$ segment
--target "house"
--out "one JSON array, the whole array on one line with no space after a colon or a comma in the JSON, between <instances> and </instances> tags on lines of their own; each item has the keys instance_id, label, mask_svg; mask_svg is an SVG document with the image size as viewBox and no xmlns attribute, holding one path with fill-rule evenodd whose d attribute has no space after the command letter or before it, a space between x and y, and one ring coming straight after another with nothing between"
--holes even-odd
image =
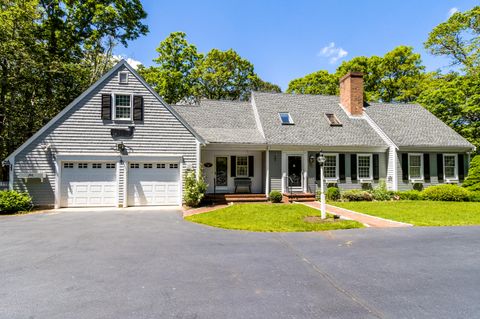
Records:
<instances>
[{"instance_id":1,"label":"house","mask_svg":"<svg viewBox=\"0 0 480 319\"><path fill-rule=\"evenodd\" d=\"M325 174L326 183L335 184L342 189L356 189L376 186L383 178L390 190L404 190L443 183L461 183L465 175L474 146L422 107L412 104L363 103L363 76L359 73L349 73L340 80L340 97L253 92L249 102L203 100L197 105L167 105L125 61L121 61L4 161L10 168L10 188L29 192L37 205L61 207L96 206L181 205L185 170L192 169L199 173L201 168L208 184L208 193L256 193L265 196L273 189L287 194L314 193L319 183L320 169L316 159L321 152L326 157Z\"/></svg>"}]
</instances>

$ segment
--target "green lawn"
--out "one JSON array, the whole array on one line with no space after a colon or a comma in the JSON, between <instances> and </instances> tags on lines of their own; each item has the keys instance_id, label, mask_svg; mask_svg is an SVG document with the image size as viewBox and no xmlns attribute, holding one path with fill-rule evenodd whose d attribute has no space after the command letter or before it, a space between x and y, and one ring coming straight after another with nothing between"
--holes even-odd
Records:
<instances>
[{"instance_id":1,"label":"green lawn","mask_svg":"<svg viewBox=\"0 0 480 319\"><path fill-rule=\"evenodd\" d=\"M320 211L300 204L236 204L231 206L206 213L189 216L186 220L211 226L229 229L269 232L293 232L316 231L357 228L363 227L363 225L355 221L335 220L330 216L324 221L316 220L312 222L306 221L305 218L311 220L316 218L307 218L314 216L320 216Z\"/></svg>"},{"instance_id":2,"label":"green lawn","mask_svg":"<svg viewBox=\"0 0 480 319\"><path fill-rule=\"evenodd\" d=\"M388 202L332 202L330 204L363 213L397 221L409 223L419 226L449 226L472 225L480 225L480 202L448 202L426 201L390 201Z\"/></svg>"}]
</instances>

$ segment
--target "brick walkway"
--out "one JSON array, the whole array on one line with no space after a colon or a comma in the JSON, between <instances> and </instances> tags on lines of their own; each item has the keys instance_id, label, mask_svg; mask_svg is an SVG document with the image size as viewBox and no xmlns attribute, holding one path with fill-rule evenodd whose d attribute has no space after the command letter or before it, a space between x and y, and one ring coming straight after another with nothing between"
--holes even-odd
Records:
<instances>
[{"instance_id":1,"label":"brick walkway","mask_svg":"<svg viewBox=\"0 0 480 319\"><path fill-rule=\"evenodd\" d=\"M411 227L411 224L394 221L361 213L330 205L327 204L326 207L328 213L339 215L345 218L357 221L369 227L387 228L392 227ZM305 202L301 204L303 204L319 210L321 209L321 203L316 201L314 202Z\"/></svg>"},{"instance_id":2,"label":"brick walkway","mask_svg":"<svg viewBox=\"0 0 480 319\"><path fill-rule=\"evenodd\" d=\"M197 214L204 213L219 209L224 208L229 206L227 204L223 204L221 205L215 205L197 208L195 208L183 210L183 215L184 219L185 217Z\"/></svg>"}]
</instances>

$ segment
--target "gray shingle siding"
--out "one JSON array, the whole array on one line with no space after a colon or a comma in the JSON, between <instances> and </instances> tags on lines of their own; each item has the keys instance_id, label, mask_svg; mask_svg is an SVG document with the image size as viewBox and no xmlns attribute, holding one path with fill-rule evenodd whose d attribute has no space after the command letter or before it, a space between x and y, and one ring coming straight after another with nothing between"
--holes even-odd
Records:
<instances>
[{"instance_id":1,"label":"gray shingle siding","mask_svg":"<svg viewBox=\"0 0 480 319\"><path fill-rule=\"evenodd\" d=\"M127 147L130 155L140 154L171 155L183 156L185 164L190 164L194 169L196 165L196 138L133 74L129 74L129 80L127 85L118 84L118 72L108 78L41 135L15 156L14 189L30 192L36 205L54 205L55 182L55 164L53 158L54 154L80 153L88 153L118 155L114 148L117 141L112 138L110 132L110 128L125 128L131 125L135 126L133 137L122 139ZM101 94L122 93L142 95L144 98L144 122L125 122L105 121L101 119ZM17 177L18 172L36 172L43 171L47 173L47 179L42 183L37 180L30 180L26 183ZM50 144L51 148L48 152L43 148L43 144ZM124 191L120 190L119 197L123 199ZM117 71L128 71L124 66Z\"/></svg>"},{"instance_id":2,"label":"gray shingle siding","mask_svg":"<svg viewBox=\"0 0 480 319\"><path fill-rule=\"evenodd\" d=\"M269 189L271 190L275 190L280 191L282 190L282 164L281 166L282 159L282 155L281 151L270 151L269 154L270 154L269 165L269 169L270 185Z\"/></svg>"}]
</instances>

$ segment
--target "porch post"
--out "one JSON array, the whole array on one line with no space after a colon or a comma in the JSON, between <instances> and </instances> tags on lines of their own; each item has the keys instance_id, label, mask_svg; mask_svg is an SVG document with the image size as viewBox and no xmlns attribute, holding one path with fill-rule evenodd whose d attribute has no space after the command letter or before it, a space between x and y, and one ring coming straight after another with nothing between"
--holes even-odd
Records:
<instances>
[{"instance_id":1,"label":"porch post","mask_svg":"<svg viewBox=\"0 0 480 319\"><path fill-rule=\"evenodd\" d=\"M200 142L198 141L196 141L196 176L198 181L200 177L200 171L201 173L200 166L200 162L201 164L200 157Z\"/></svg>"},{"instance_id":2,"label":"porch post","mask_svg":"<svg viewBox=\"0 0 480 319\"><path fill-rule=\"evenodd\" d=\"M268 198L269 194L269 179L270 181L269 172L269 147L267 147L265 159L266 163L265 162L266 171L266 175L265 173L266 178L265 185L265 193Z\"/></svg>"}]
</instances>

